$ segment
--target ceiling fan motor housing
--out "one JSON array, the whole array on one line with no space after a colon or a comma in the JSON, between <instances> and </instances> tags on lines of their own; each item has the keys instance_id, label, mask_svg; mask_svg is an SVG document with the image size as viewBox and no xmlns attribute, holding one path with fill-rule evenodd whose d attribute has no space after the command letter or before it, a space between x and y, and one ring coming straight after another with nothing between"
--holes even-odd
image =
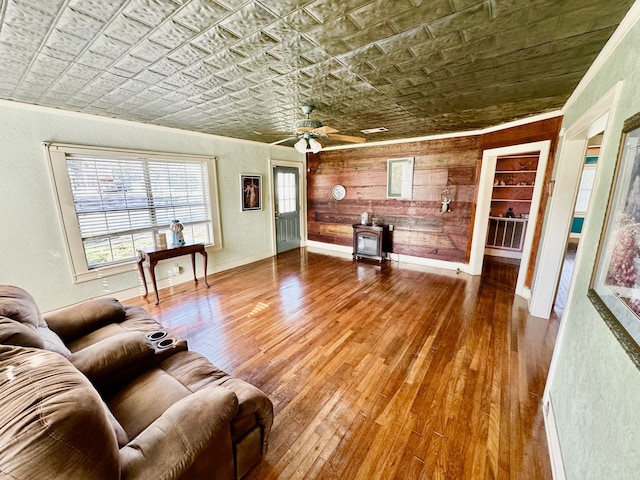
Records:
<instances>
[{"instance_id":1,"label":"ceiling fan motor housing","mask_svg":"<svg viewBox=\"0 0 640 480\"><path fill-rule=\"evenodd\" d=\"M296 129L307 128L314 129L319 128L323 126L321 121L316 120L308 119L302 119L297 121L296 122L295 127Z\"/></svg>"}]
</instances>

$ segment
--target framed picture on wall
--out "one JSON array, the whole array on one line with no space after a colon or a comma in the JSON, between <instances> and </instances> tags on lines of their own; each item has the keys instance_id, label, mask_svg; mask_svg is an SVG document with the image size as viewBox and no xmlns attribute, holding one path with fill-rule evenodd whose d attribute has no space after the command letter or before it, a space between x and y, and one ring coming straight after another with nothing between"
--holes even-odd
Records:
<instances>
[{"instance_id":1,"label":"framed picture on wall","mask_svg":"<svg viewBox=\"0 0 640 480\"><path fill-rule=\"evenodd\" d=\"M412 199L413 181L414 157L387 159L387 198Z\"/></svg>"},{"instance_id":2,"label":"framed picture on wall","mask_svg":"<svg viewBox=\"0 0 640 480\"><path fill-rule=\"evenodd\" d=\"M261 175L240 174L241 200L241 207L242 211L258 211L262 210L262 201L261 203L262 191L261 185L262 179Z\"/></svg>"},{"instance_id":3,"label":"framed picture on wall","mask_svg":"<svg viewBox=\"0 0 640 480\"><path fill-rule=\"evenodd\" d=\"M640 167L640 112L625 121L622 134L612 189L610 195L605 225L601 235L596 264L588 296L611 330L633 360L640 369Z\"/></svg>"}]
</instances>

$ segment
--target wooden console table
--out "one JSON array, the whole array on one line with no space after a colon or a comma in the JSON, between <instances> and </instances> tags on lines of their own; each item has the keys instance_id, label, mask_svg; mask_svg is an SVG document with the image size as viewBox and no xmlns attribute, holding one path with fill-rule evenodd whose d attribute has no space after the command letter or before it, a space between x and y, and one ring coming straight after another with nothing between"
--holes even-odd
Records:
<instances>
[{"instance_id":1,"label":"wooden console table","mask_svg":"<svg viewBox=\"0 0 640 480\"><path fill-rule=\"evenodd\" d=\"M155 275L155 267L158 261L169 259L185 255L191 255L192 264L194 279L194 283L198 283L195 267L195 254L199 253L203 256L204 268L204 281L208 288L210 287L207 280L207 253L203 243L197 244L173 246L164 249L138 249L139 258L137 265L145 290L144 298L148 297L148 289L143 267L143 263L148 267L156 297L155 305L159 305L159 297Z\"/></svg>"}]
</instances>

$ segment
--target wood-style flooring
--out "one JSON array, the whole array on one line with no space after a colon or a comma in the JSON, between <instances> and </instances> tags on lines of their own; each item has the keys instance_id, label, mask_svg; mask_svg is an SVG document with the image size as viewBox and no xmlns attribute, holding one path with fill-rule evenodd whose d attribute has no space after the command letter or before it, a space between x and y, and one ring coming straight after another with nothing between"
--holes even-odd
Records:
<instances>
[{"instance_id":1,"label":"wood-style flooring","mask_svg":"<svg viewBox=\"0 0 640 480\"><path fill-rule=\"evenodd\" d=\"M274 402L275 418L267 457L244 478L248 480L281 479L478 479L543 480L552 479L542 416L541 400L558 326L557 316L548 321L528 316L525 300L513 295L518 266L486 259L484 275L475 276L393 263L381 266L300 249L208 277L212 287L187 283L161 291L161 304L153 305L154 298L128 300L126 304L143 306L163 324L187 338L190 348L203 354L218 367L261 388Z\"/></svg>"}]
</instances>

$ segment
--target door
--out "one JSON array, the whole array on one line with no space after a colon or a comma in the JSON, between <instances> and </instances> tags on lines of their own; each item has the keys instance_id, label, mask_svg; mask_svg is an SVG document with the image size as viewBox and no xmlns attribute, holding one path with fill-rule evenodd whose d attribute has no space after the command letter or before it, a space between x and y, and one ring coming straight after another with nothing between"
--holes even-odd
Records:
<instances>
[{"instance_id":1,"label":"door","mask_svg":"<svg viewBox=\"0 0 640 480\"><path fill-rule=\"evenodd\" d=\"M276 238L276 251L279 253L296 248L299 248L301 244L300 227L299 188L298 184L299 180L298 169L293 167L274 166L275 214Z\"/></svg>"}]
</instances>

